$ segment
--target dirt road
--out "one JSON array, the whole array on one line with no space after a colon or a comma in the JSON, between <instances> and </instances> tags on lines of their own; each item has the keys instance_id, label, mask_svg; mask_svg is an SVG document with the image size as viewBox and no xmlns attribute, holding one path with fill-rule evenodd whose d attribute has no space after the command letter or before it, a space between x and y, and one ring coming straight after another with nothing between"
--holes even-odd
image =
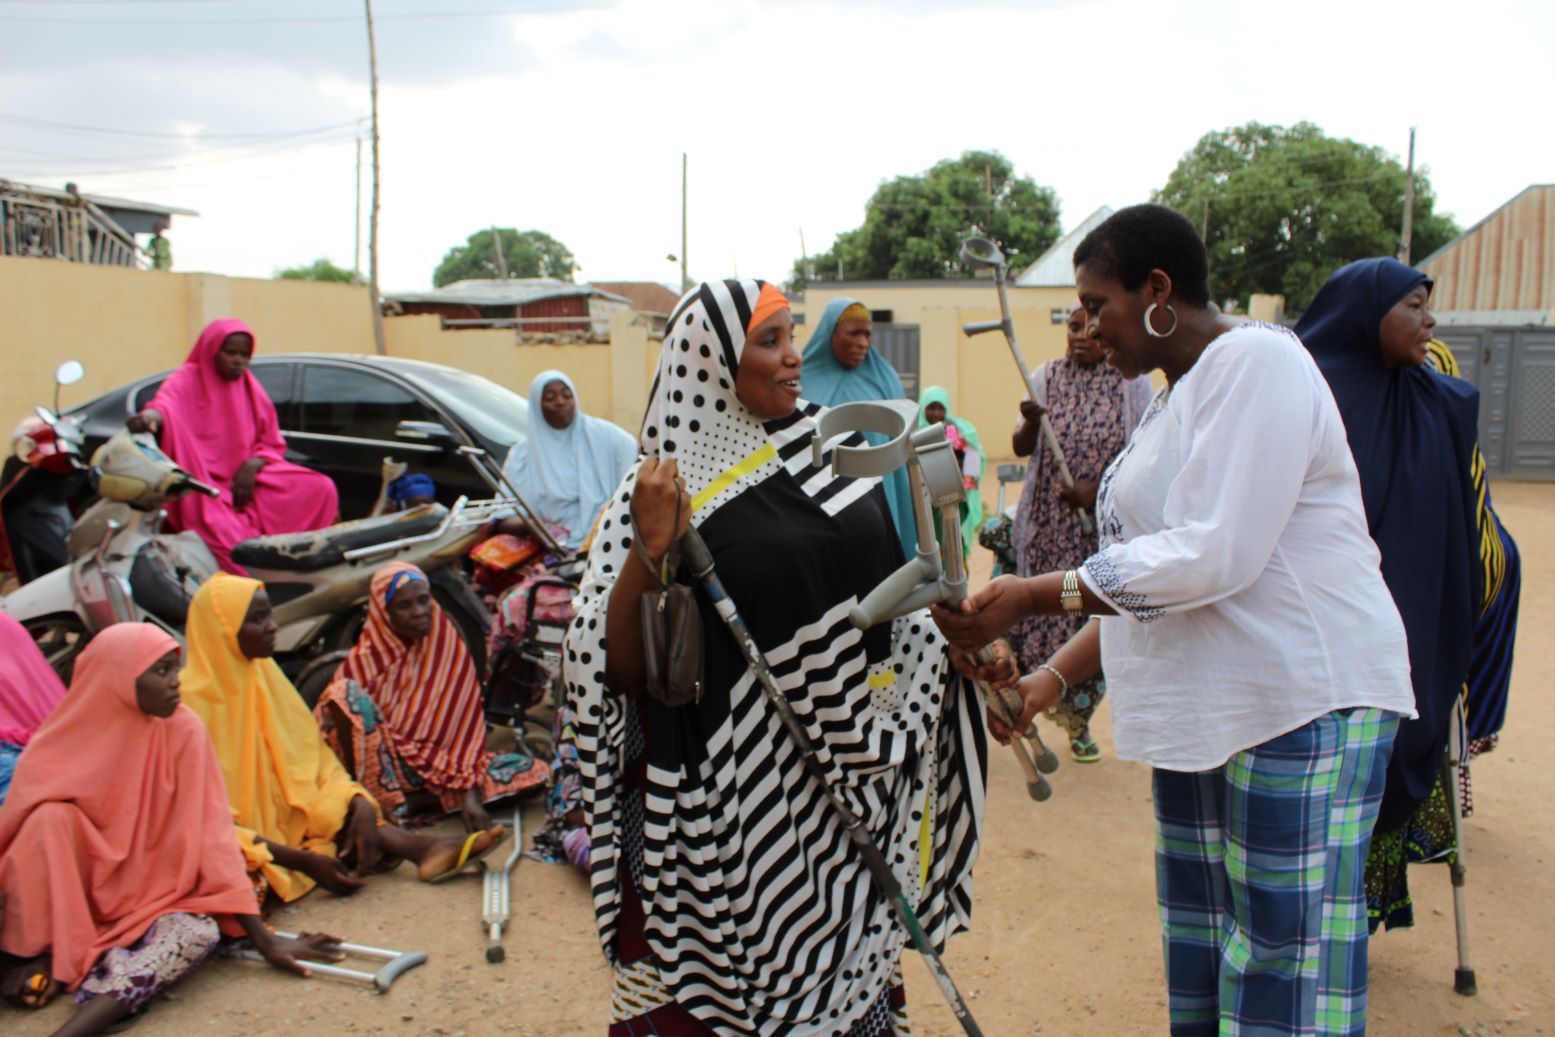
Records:
<instances>
[{"instance_id":1,"label":"dirt road","mask_svg":"<svg viewBox=\"0 0 1555 1037\"><path fill-rule=\"evenodd\" d=\"M1051 800L1038 806L1027 799L1016 764L1004 750L993 756L984 848L977 868L974 930L952 942L947 961L988 1037L1079 1037L1166 1033L1153 877L1149 769L1113 759L1105 710L1097 732L1109 755L1097 765L1063 764ZM428 950L433 958L383 997L325 980L298 981L246 962L215 962L154 1007L137 1032L218 1037L278 1034L463 1037L604 1034L610 981L595 938L585 881L571 869L524 860L514 874L514 930L504 965L488 965L482 956L479 879L434 888L416 883L409 868L381 879L351 901L316 893L276 917L281 926L321 930L360 942ZM1471 946L1481 993L1470 1000L1453 994L1454 934L1448 873L1440 864L1413 869L1418 928L1380 935L1372 941L1371 1028L1374 1037L1555 1034L1555 879L1555 771L1545 738L1555 727L1555 646L1547 639L1555 624L1555 485L1499 484L1493 488L1498 510L1523 549L1523 597L1511 712L1500 749L1474 766L1476 813L1467 823ZM916 1035L951 1037L960 1032L921 965L909 954L905 967ZM58 1005L38 1015L0 1008L0 1030L10 1037L39 1037L61 1024L68 1009ZM526 810L526 828L539 823L539 807Z\"/></svg>"}]
</instances>

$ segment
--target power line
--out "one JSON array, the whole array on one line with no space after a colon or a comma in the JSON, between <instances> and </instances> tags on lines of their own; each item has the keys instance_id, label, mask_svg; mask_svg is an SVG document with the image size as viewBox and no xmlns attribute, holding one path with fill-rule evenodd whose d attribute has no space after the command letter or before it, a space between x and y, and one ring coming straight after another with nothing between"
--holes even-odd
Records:
<instances>
[{"instance_id":1,"label":"power line","mask_svg":"<svg viewBox=\"0 0 1555 1037\"><path fill-rule=\"evenodd\" d=\"M61 170L25 167L11 170L12 174L40 178L50 178L85 173L95 176L109 176L171 171L235 162L256 161L346 142L356 139L354 134L323 138L303 143L271 148L254 148L239 154L208 154L194 151L189 160L160 165L107 169L82 167Z\"/></svg>"},{"instance_id":2,"label":"power line","mask_svg":"<svg viewBox=\"0 0 1555 1037\"><path fill-rule=\"evenodd\" d=\"M358 127L364 122L362 118L296 130L252 132L229 132L223 133L196 131L188 133L135 130L112 127L94 126L40 119L7 113L0 113L0 121L39 130L64 133L184 140L193 139L224 139L254 141L301 137L352 127Z\"/></svg>"},{"instance_id":3,"label":"power line","mask_svg":"<svg viewBox=\"0 0 1555 1037\"><path fill-rule=\"evenodd\" d=\"M351 16L311 15L197 19L156 17L150 18L76 18L49 16L22 16L0 15L0 22L77 25L81 27L139 25L228 26L274 24L302 24L355 23L357 19ZM559 6L480 10L403 12L374 16L383 20L446 20L570 13L589 10L610 9L618 5L614 2L595 2Z\"/></svg>"}]
</instances>

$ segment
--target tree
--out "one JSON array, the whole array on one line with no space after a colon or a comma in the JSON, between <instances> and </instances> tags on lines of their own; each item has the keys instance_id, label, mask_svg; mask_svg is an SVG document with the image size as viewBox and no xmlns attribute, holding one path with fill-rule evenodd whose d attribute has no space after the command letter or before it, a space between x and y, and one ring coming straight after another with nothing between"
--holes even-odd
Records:
<instances>
[{"instance_id":1,"label":"tree","mask_svg":"<svg viewBox=\"0 0 1555 1037\"><path fill-rule=\"evenodd\" d=\"M279 279L354 284L362 283L352 271L336 266L326 258L320 258L308 265L291 267L280 270L274 276Z\"/></svg>"},{"instance_id":2,"label":"tree","mask_svg":"<svg viewBox=\"0 0 1555 1037\"><path fill-rule=\"evenodd\" d=\"M509 278L548 277L571 282L575 268L575 258L566 246L542 231L534 230L518 231L512 228L497 228L502 246L500 261L493 239L493 229L487 228L472 234L464 245L456 246L446 253L433 275L434 286L441 287L456 281L471 279L499 279L504 265Z\"/></svg>"},{"instance_id":3,"label":"tree","mask_svg":"<svg viewBox=\"0 0 1555 1037\"><path fill-rule=\"evenodd\" d=\"M900 176L882 183L866 204L863 226L841 233L827 252L796 261L790 287L803 288L808 264L820 279L842 278L857 279L971 277L958 258L962 239L975 232L998 241L1006 253L1033 260L1058 237L1059 206L1054 191L1015 174L1011 162L996 152L967 151L957 159L942 160L922 175Z\"/></svg>"},{"instance_id":4,"label":"tree","mask_svg":"<svg viewBox=\"0 0 1555 1037\"><path fill-rule=\"evenodd\" d=\"M1204 135L1182 159L1154 200L1178 210L1204 230L1206 217L1212 298L1245 305L1251 293L1284 294L1289 310L1300 312L1332 272L1352 260L1396 253L1402 229L1406 169L1383 149L1347 139L1328 138L1317 126L1303 122L1287 128L1253 123ZM1434 211L1435 199L1424 169L1415 170L1412 258L1422 259L1459 233L1454 219Z\"/></svg>"}]
</instances>

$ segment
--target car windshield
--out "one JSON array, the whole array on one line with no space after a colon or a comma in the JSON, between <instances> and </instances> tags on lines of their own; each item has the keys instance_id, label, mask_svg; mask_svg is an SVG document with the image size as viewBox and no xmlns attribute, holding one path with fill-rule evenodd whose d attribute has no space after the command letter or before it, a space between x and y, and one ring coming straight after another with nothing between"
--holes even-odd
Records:
<instances>
[{"instance_id":1,"label":"car windshield","mask_svg":"<svg viewBox=\"0 0 1555 1037\"><path fill-rule=\"evenodd\" d=\"M481 376L455 369L428 366L406 373L414 380L419 380L435 391L448 406L485 438L508 447L527 436L528 402L524 397Z\"/></svg>"}]
</instances>

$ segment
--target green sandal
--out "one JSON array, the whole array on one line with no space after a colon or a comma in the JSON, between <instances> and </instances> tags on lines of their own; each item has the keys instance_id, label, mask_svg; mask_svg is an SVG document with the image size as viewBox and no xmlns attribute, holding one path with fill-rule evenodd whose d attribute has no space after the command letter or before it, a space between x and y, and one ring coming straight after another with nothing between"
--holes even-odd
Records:
<instances>
[{"instance_id":1,"label":"green sandal","mask_svg":"<svg viewBox=\"0 0 1555 1037\"><path fill-rule=\"evenodd\" d=\"M1085 763L1099 762L1102 754L1099 745L1087 730L1077 737L1071 739L1070 745L1072 756L1076 762Z\"/></svg>"}]
</instances>

